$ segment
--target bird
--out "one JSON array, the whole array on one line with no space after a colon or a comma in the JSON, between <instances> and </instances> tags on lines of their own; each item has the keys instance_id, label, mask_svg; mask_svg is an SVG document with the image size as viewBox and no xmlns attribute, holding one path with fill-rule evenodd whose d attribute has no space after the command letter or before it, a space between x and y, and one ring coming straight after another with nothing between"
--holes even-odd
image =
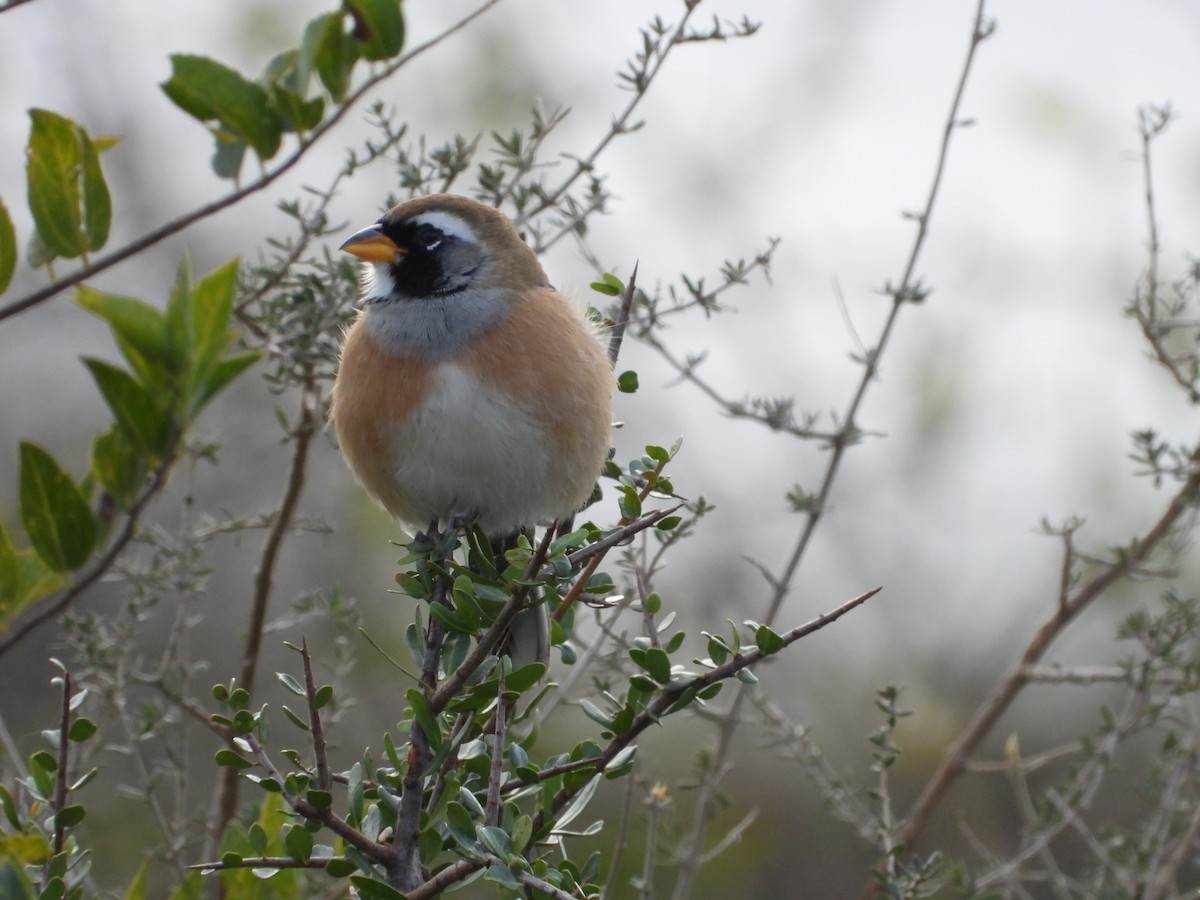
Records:
<instances>
[{"instance_id":1,"label":"bird","mask_svg":"<svg viewBox=\"0 0 1200 900\"><path fill-rule=\"evenodd\" d=\"M600 332L581 307L553 288L535 252L525 243L513 222L500 210L462 195L433 194L414 197L391 208L375 223L352 234L339 248L361 260L359 314L345 335L331 399L331 419L342 456L356 479L393 517L414 531L478 524L498 555L523 531L576 514L590 498L609 453L615 378ZM509 651L514 663L549 660L549 626L544 603L518 614L510 630Z\"/></svg>"}]
</instances>

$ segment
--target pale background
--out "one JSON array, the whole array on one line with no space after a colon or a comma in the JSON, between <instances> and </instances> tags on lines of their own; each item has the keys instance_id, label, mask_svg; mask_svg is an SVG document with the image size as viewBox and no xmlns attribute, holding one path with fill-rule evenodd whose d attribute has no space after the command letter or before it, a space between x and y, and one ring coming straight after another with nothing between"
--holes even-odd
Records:
<instances>
[{"instance_id":1,"label":"pale background","mask_svg":"<svg viewBox=\"0 0 1200 900\"><path fill-rule=\"evenodd\" d=\"M905 309L859 424L882 434L851 450L780 626L793 626L877 584L885 590L866 606L760 673L786 710L807 724L854 777L865 780L874 688L902 684L915 724L902 730L902 775L919 779L1054 600L1059 545L1036 533L1040 517L1087 516L1089 545L1122 542L1149 522L1160 496L1130 473L1128 432L1151 425L1179 441L1193 438L1196 414L1147 361L1136 325L1121 314L1145 262L1146 229L1136 127L1138 105L1170 101L1182 115L1156 147L1158 197L1168 278L1200 247L1200 79L1195 78L1200 6L1190 0L1000 0L989 5L998 30L981 48L962 110L976 125L957 133L920 275L934 291L926 305ZM763 30L748 40L679 48L640 112L646 128L617 142L601 163L619 200L591 232L600 259L624 276L638 259L643 285L714 272L723 258L753 255L770 235L782 238L771 279L729 296L740 310L712 322L679 319L670 334L677 352L710 350L704 375L728 395L794 395L799 409L842 409L858 376L837 290L862 340L873 341L888 304L878 289L899 277L914 230L899 214L923 205L950 99L964 56L975 4L959 0L823 3L794 0L726 0L701 5L698 17L762 20ZM104 156L117 204L112 246L217 195L223 187L206 173L210 139L160 94L171 51L209 54L253 74L321 3L39 1L0 17L0 190L24 238L24 108L44 105L125 142ZM816 449L725 418L642 348L627 345L625 364L640 369L642 392L618 398L620 456L684 436L675 483L718 506L657 587L697 630L760 614L767 592L742 555L779 565L799 528L782 495L796 480L813 489L824 459ZM381 94L430 139L520 126L533 99L573 107L557 148L586 152L627 98L614 77L649 15L678 16L676 2L541 3L511 0L392 80ZM0 519L15 524L15 451L18 438L44 443L81 472L88 439L107 422L78 354L113 354L104 328L59 298L0 327ZM757 806L765 815L728 862L714 864L698 895L773 896L780 877L799 878L820 896L853 895L863 876L861 847L821 808L799 770L758 747L748 728L728 787L738 811ZM363 599L367 616L386 615L393 554L387 520L370 508L324 441L303 511L338 525L337 536L293 540L276 603L310 585L339 583ZM356 115L283 184L96 280L101 288L162 298L184 249L201 272L237 253L252 258L265 234L285 228L273 202L329 180L345 146L365 134ZM201 468L187 486L203 502L255 513L280 494L286 454L259 411L272 401L252 377L210 412L201 430L230 444L219 469ZM1024 722L1026 750L1094 723L1098 694L1061 689L1029 695L995 737ZM23 655L0 662L0 709L25 742L43 726L29 711L49 691L48 630ZM198 631L233 646L258 540L234 545L213 580L214 613ZM1129 651L1110 643L1116 603L1082 621L1053 658L1101 663ZM392 177L381 167L348 185L333 210L351 228L371 222ZM470 9L470 3L406 2L410 46ZM594 274L566 241L545 260L557 285L584 293ZM648 771L683 774L701 730L658 748ZM367 735L392 721L383 699ZM993 791L997 817L1010 810L1003 786ZM8 297L41 283L27 272ZM233 667L217 654L213 681Z\"/></svg>"}]
</instances>

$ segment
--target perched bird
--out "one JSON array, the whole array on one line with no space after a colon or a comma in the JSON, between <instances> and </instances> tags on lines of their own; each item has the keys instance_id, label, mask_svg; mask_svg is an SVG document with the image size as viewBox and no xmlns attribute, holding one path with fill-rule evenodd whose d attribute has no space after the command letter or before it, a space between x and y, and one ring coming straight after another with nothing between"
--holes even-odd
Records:
<instances>
[{"instance_id":1,"label":"perched bird","mask_svg":"<svg viewBox=\"0 0 1200 900\"><path fill-rule=\"evenodd\" d=\"M365 489L400 521L415 530L462 522L480 525L498 549L510 544L518 531L576 513L591 494L606 457L610 439L613 372L597 332L580 309L552 288L535 253L523 242L514 224L498 210L462 196L442 194L415 198L391 208L377 223L352 234L340 247L363 260L361 312L346 337L332 398L332 418L343 457ZM548 658L549 636L544 604L518 617L512 628L512 655L525 661Z\"/></svg>"}]
</instances>

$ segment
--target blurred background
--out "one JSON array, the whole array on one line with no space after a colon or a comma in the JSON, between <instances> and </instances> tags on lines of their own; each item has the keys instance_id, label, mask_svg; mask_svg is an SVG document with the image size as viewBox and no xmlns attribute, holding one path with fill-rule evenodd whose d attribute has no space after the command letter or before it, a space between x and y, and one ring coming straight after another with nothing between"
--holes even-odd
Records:
<instances>
[{"instance_id":1,"label":"blurred background","mask_svg":"<svg viewBox=\"0 0 1200 900\"><path fill-rule=\"evenodd\" d=\"M1165 281L1181 275L1200 246L1200 81L1195 76L1200 8L1190 0L1130 4L1109 0L1008 0L988 4L998 30L980 49L962 109L974 124L957 132L919 273L932 296L905 310L858 423L875 434L848 452L824 519L779 624L786 629L880 584L882 594L758 672L785 713L804 724L852 779L867 784L875 688L895 683L915 716L899 730L898 799L902 805L1056 599L1061 545L1037 533L1040 518L1087 517L1081 540L1095 548L1124 541L1150 523L1163 496L1130 472L1128 433L1151 425L1176 442L1194 438L1196 412L1148 358L1136 325L1122 314L1146 262L1147 229L1137 128L1138 106L1169 103L1181 114L1154 150ZM679 316L667 336L676 353L708 351L702 374L727 396L793 396L798 410L844 409L860 373L849 354L875 340L889 304L882 286L899 281L916 226L900 214L923 206L975 11L967 0L821 3L804 0L720 0L703 3L698 16L763 22L752 38L677 49L637 115L646 126L616 142L600 161L617 200L588 236L601 263L624 278L637 260L643 287L716 272L725 258L751 257L778 236L771 277L727 296L738 309L715 320ZM0 17L0 192L25 236L23 151L30 107L49 107L123 143L103 156L116 204L112 247L224 192L207 168L211 139L161 94L170 52L204 53L253 74L326 5L319 2L40 0ZM801 528L783 496L794 482L813 490L826 458L820 449L726 417L643 346L626 344L623 366L640 371L641 391L618 397L618 457L684 437L673 480L681 492L716 504L656 586L692 633L762 614L769 591L745 557L779 568ZM552 148L586 154L627 99L615 77L653 14L674 22L682 5L668 0L557 4L508 0L388 82L378 95L430 141L522 127L532 102L572 107ZM730 824L752 807L760 818L739 844L707 867L696 897L777 897L780 883L807 884L810 896L856 896L869 852L828 811L797 765L780 759L744 728L727 790ZM15 526L17 440L41 442L77 473L86 465L88 441L108 420L78 355L114 356L107 330L62 296L0 326L0 520ZM307 588L337 584L361 601L364 618L385 636L397 531L352 482L328 437L320 442L302 512L336 530L289 541L273 613ZM281 184L96 279L96 287L161 301L184 251L200 274L235 254L252 260L267 235L287 229L274 203L331 181L346 148L370 134L355 114ZM171 489L197 508L248 516L271 508L282 492L288 452L262 412L278 401L251 375L209 411L201 432L225 445L219 466L198 466ZM252 532L223 544L193 647L210 642L213 682L231 672L260 537ZM45 723L56 631L46 627L0 663L0 713L26 753ZM993 734L992 753L1018 727L1027 753L1094 725L1102 689L1032 690ZM1113 600L1088 613L1051 655L1064 663L1107 663L1128 651L1112 642L1113 624L1128 608ZM349 230L373 221L396 176L380 165L347 183L331 208ZM680 778L709 731L697 722L646 740L646 777ZM393 723L394 699L364 648L362 706L350 714L367 744ZM962 806L1000 830L1012 808L1002 783L949 800L939 841ZM409 47L466 13L472 3L407 1ZM543 261L558 287L584 295L595 271L564 241ZM165 498L156 515L174 522L182 505ZM41 284L26 271L8 298ZM262 671L291 664L275 647Z\"/></svg>"}]
</instances>

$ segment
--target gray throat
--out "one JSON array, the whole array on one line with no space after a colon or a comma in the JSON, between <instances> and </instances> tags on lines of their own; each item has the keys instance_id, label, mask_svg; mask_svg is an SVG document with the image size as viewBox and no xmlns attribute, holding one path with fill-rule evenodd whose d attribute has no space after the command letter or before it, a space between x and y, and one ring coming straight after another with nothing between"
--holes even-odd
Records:
<instances>
[{"instance_id":1,"label":"gray throat","mask_svg":"<svg viewBox=\"0 0 1200 900\"><path fill-rule=\"evenodd\" d=\"M467 288L457 292L441 296L416 298L394 295L386 299L369 298L365 307L363 326L379 347L390 354L427 359L438 359L457 355L465 349L468 343L506 315L508 300L495 288Z\"/></svg>"}]
</instances>

